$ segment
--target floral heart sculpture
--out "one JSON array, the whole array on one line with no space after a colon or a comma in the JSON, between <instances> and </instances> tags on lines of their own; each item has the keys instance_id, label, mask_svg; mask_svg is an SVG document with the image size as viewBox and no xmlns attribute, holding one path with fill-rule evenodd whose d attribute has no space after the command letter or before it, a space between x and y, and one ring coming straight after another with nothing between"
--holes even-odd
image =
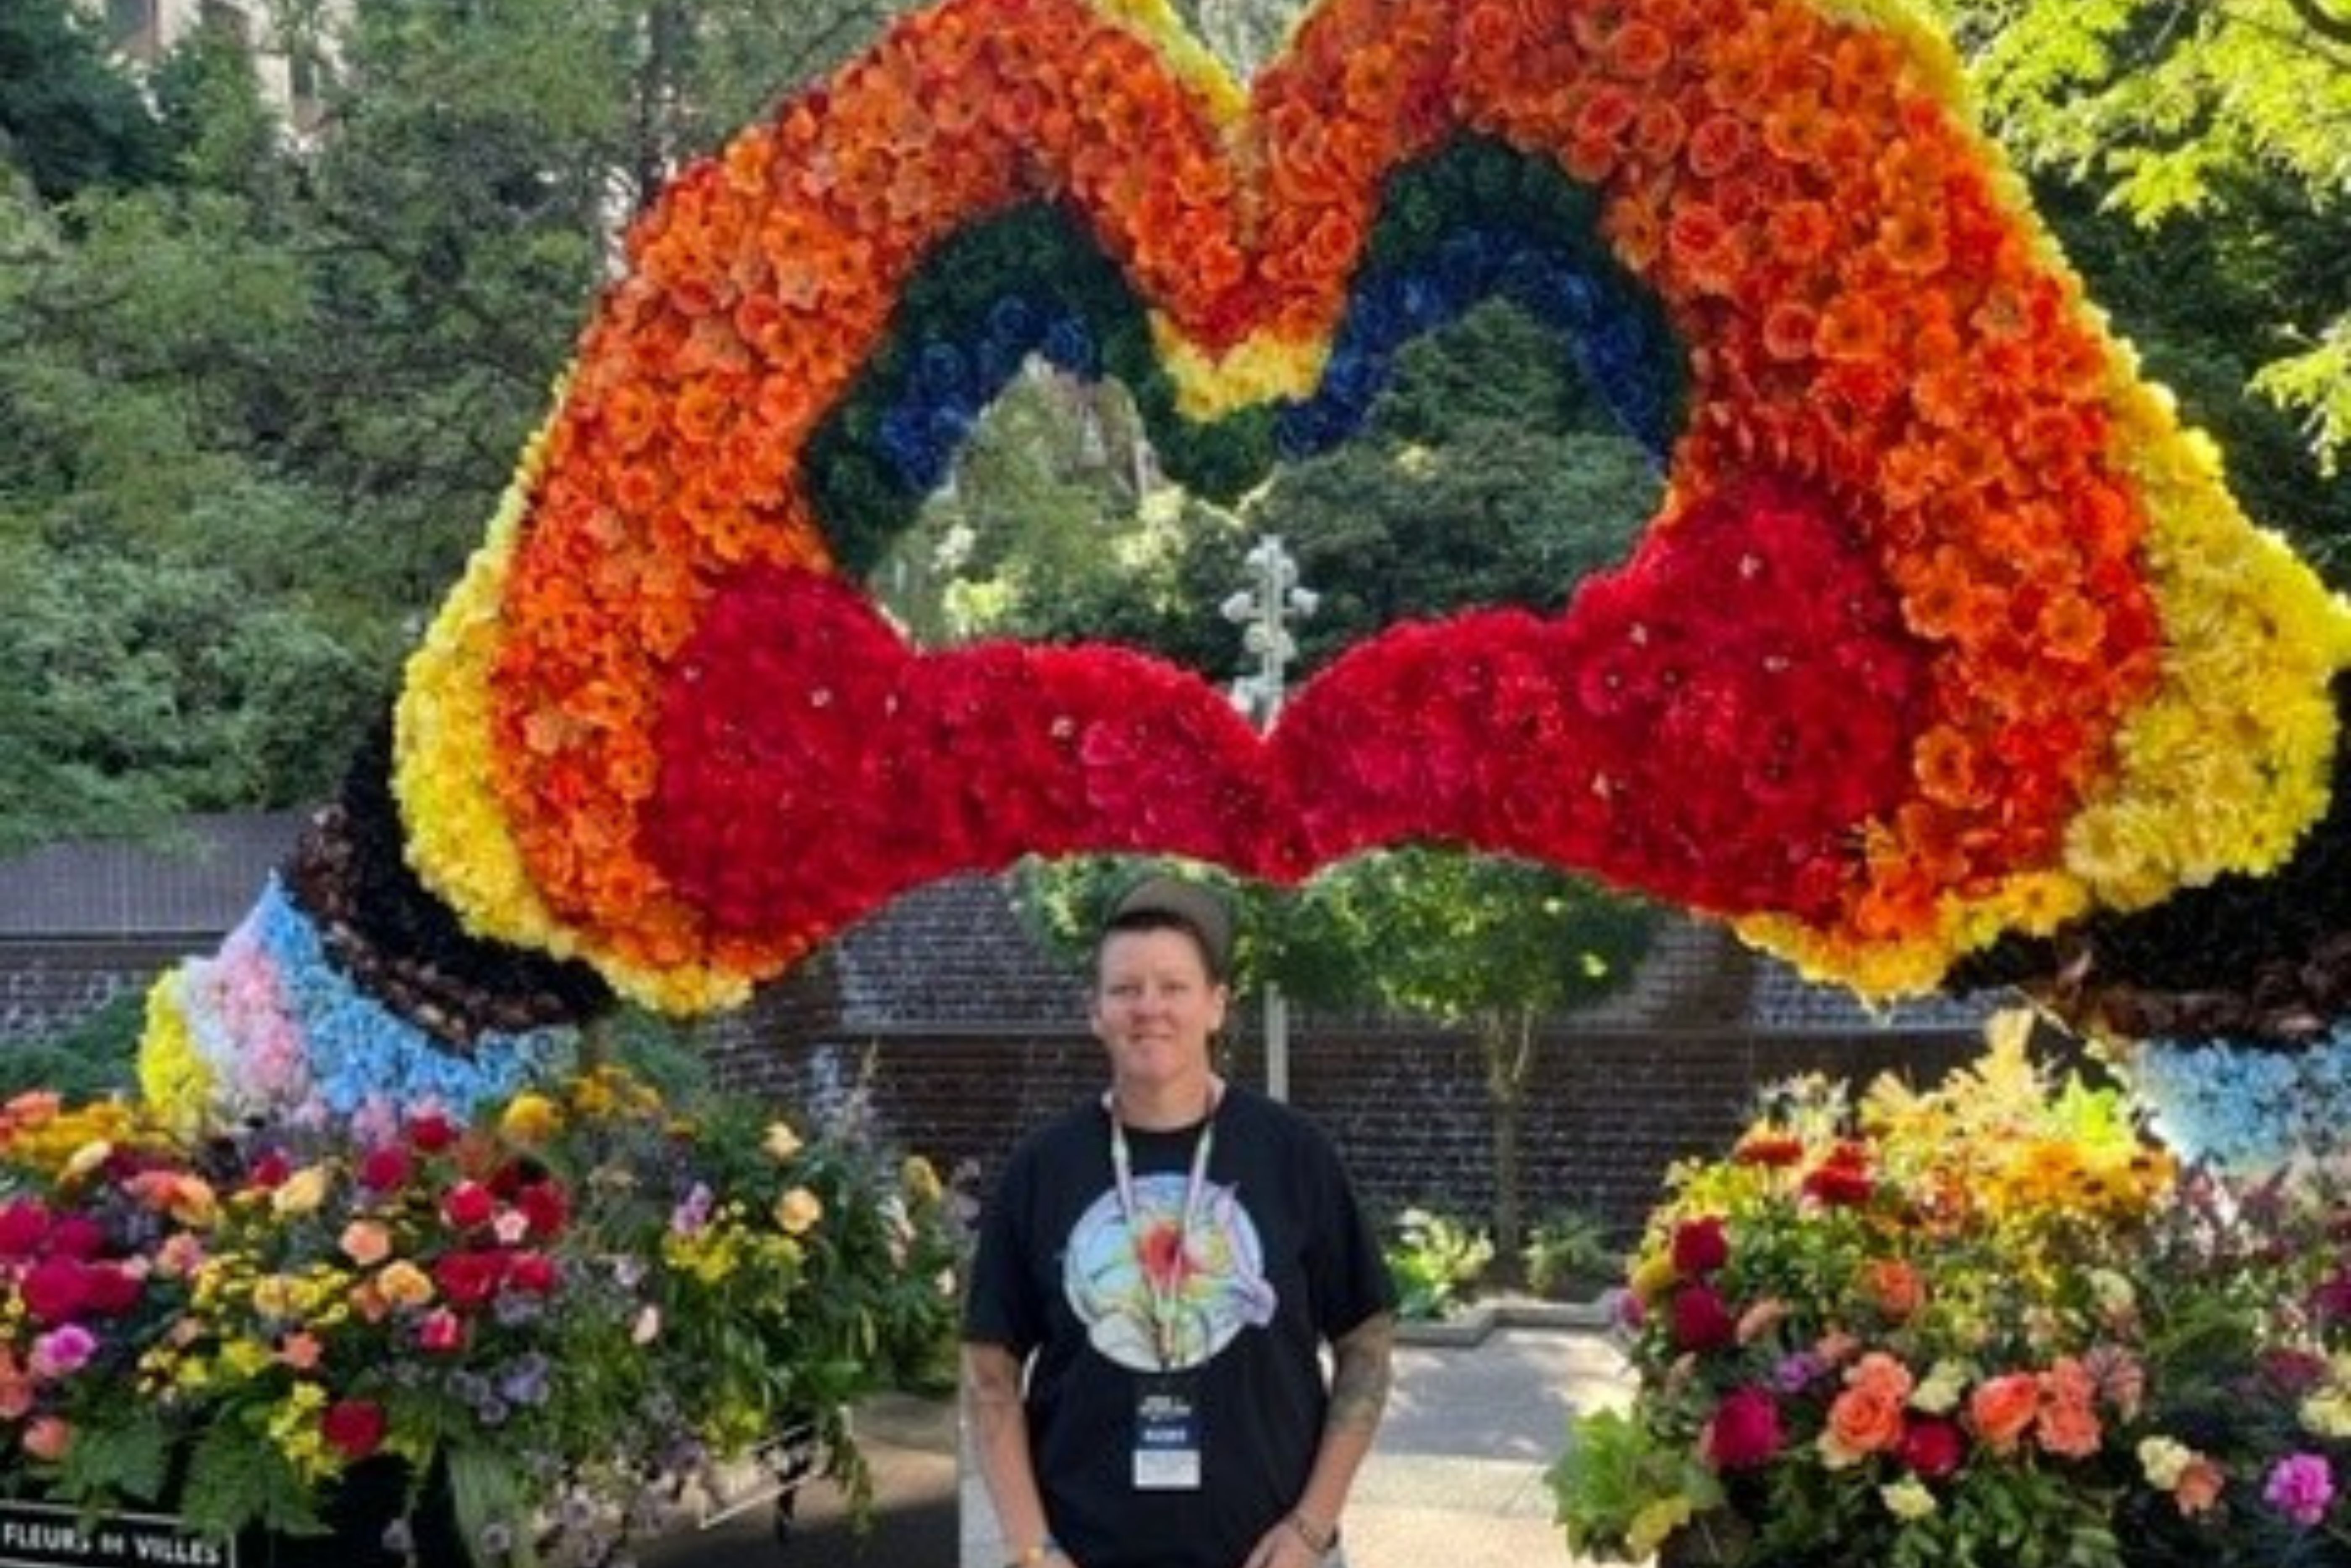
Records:
<instances>
[{"instance_id":1,"label":"floral heart sculpture","mask_svg":"<svg viewBox=\"0 0 2351 1568\"><path fill-rule=\"evenodd\" d=\"M2351 616L2228 498L2214 463L2102 328L2001 162L1963 119L1949 48L1894 0L1326 0L1244 98L1155 5L1123 0L947 0L682 176L631 235L632 272L611 290L485 546L413 664L399 714L398 785L413 863L477 933L591 963L622 991L678 1009L724 1003L907 886L1035 851L1176 851L1281 880L1376 844L1426 839L1535 857L1728 917L1752 937L1865 990L1922 989L1991 941L2278 863L2326 806L2336 723L2327 683L2351 658ZM1391 629L1322 671L1261 738L1199 676L1113 647L910 649L853 580L933 482L978 408L1029 350L1133 387L1175 472L1225 489L1350 430L1395 344L1478 295L1503 292L1551 319L1667 471L1668 497L1633 557L1549 620L1507 607Z\"/></svg>"}]
</instances>

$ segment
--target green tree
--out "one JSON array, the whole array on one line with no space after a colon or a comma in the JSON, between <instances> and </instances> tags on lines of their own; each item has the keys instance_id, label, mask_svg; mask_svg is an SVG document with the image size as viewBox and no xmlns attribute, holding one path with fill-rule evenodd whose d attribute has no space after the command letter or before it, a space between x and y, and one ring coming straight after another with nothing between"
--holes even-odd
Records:
<instances>
[{"instance_id":1,"label":"green tree","mask_svg":"<svg viewBox=\"0 0 2351 1568\"><path fill-rule=\"evenodd\" d=\"M223 35L203 28L151 73L152 110L128 79L108 76L113 102L140 106L139 144L162 150L134 189L82 178L60 208L18 180L0 185L0 561L16 613L0 629L0 842L146 829L186 810L289 804L325 792L396 680L400 657L479 537L617 254L617 234L673 171L753 117L758 107L864 43L889 6L770 0L505 0L483 6L308 5L286 0L273 42L337 60L323 133L298 148L262 103L248 59ZM14 71L0 75L0 107L33 102ZM6 14L16 26L52 1Z\"/></svg>"},{"instance_id":2,"label":"green tree","mask_svg":"<svg viewBox=\"0 0 2351 1568\"><path fill-rule=\"evenodd\" d=\"M1356 855L1293 891L1240 882L1211 867L1158 862L1223 888L1238 913L1232 985L1244 996L1273 984L1308 1006L1343 1015L1375 1010L1420 1018L1468 1032L1479 1049L1488 1108L1495 1200L1491 1218L1498 1255L1516 1260L1524 1240L1522 1128L1527 1094L1544 1023L1605 998L1626 982L1650 941L1655 917L1647 907L1573 876L1529 862L1422 845ZM1054 862L1025 862L1019 874L1019 905L1040 939L1079 965L1115 896L1140 873L1139 862L1113 857L1083 857Z\"/></svg>"},{"instance_id":3,"label":"green tree","mask_svg":"<svg viewBox=\"0 0 2351 1568\"><path fill-rule=\"evenodd\" d=\"M1357 856L1307 884L1295 920L1282 925L1285 987L1310 1005L1343 1006L1370 998L1389 1009L1468 1030L1480 1050L1489 1117L1496 1253L1514 1266L1524 1242L1522 1129L1528 1090L1543 1023L1601 999L1625 984L1649 943L1653 917L1645 906L1607 893L1588 881L1519 860L1463 854L1424 846Z\"/></svg>"},{"instance_id":4,"label":"green tree","mask_svg":"<svg viewBox=\"0 0 2351 1568\"><path fill-rule=\"evenodd\" d=\"M141 184L162 176L168 163L167 141L141 99L136 86L110 67L98 23L69 0L13 0L0 10L0 160L16 164L47 202L61 203L89 188Z\"/></svg>"}]
</instances>

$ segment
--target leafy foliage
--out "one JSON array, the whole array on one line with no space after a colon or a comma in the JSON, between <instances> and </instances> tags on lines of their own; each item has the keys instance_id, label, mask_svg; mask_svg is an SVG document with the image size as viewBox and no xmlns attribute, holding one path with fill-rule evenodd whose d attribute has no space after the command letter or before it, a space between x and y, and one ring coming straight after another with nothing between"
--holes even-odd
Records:
<instances>
[{"instance_id":1,"label":"leafy foliage","mask_svg":"<svg viewBox=\"0 0 2351 1568\"><path fill-rule=\"evenodd\" d=\"M1420 1207L1407 1208L1397 1218L1395 1236L1384 1248L1384 1259L1398 1295L1398 1316L1406 1321L1435 1321L1450 1315L1492 1261L1495 1245L1485 1234L1448 1216Z\"/></svg>"},{"instance_id":2,"label":"leafy foliage","mask_svg":"<svg viewBox=\"0 0 2351 1568\"><path fill-rule=\"evenodd\" d=\"M139 184L162 173L166 152L164 137L146 111L133 85L108 66L103 39L94 20L67 0L14 0L0 11L0 157L20 168L43 199L60 203L92 186Z\"/></svg>"}]
</instances>

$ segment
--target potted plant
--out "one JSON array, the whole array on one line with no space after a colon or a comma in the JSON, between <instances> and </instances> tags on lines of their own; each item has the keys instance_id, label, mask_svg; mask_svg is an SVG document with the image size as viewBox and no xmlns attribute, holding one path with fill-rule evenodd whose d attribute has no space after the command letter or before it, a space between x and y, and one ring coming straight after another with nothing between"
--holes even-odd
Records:
<instances>
[{"instance_id":1,"label":"potted plant","mask_svg":"<svg viewBox=\"0 0 2351 1568\"><path fill-rule=\"evenodd\" d=\"M942 1185L919 1160L899 1166L854 1134L803 1134L753 1110L676 1108L623 1070L601 1066L507 1100L465 1125L429 1111L375 1127L271 1126L190 1137L131 1105L20 1095L0 1119L0 1459L10 1492L89 1509L160 1505L215 1538L256 1531L283 1542L339 1531L338 1563L413 1548L419 1530L439 1530L474 1562L604 1561L657 1520L662 1486L762 1443L796 1418L814 1421L831 1469L861 1498L864 1474L844 1422L849 1403L873 1386L879 1343L921 1341L951 1321L954 1245Z\"/></svg>"},{"instance_id":2,"label":"potted plant","mask_svg":"<svg viewBox=\"0 0 2351 1568\"><path fill-rule=\"evenodd\" d=\"M1726 1157L1677 1166L1633 1269L1624 1332L1636 1386L1629 1408L1583 1416L1552 1477L1571 1546L1600 1560L1812 1568L1920 1568L1956 1562L2077 1568L2351 1562L2351 1206L2329 1172L2311 1169L2254 1182L2186 1168L2146 1138L2120 1090L2055 1079L2025 1060L2022 1029L2006 1028L1982 1061L1924 1094L1885 1082L1858 1099L1818 1079L1784 1087Z\"/></svg>"}]
</instances>

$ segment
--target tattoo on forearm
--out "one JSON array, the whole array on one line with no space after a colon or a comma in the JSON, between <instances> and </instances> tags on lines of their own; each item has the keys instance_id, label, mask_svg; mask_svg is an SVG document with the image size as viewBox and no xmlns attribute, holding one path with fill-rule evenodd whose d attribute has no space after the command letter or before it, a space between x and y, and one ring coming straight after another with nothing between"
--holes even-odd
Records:
<instances>
[{"instance_id":1,"label":"tattoo on forearm","mask_svg":"<svg viewBox=\"0 0 2351 1568\"><path fill-rule=\"evenodd\" d=\"M1333 1379L1325 1423L1328 1427L1376 1427L1383 1412L1392 1380L1393 1322L1382 1316L1358 1327L1335 1344Z\"/></svg>"}]
</instances>

